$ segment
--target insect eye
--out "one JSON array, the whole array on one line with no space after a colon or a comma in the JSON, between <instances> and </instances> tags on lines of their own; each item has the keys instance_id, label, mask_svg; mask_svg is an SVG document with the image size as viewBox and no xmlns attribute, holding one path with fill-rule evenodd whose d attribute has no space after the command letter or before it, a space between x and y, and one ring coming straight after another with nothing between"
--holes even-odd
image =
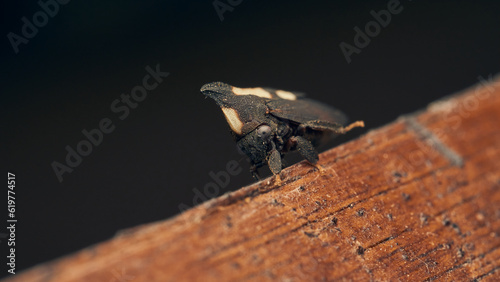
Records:
<instances>
[{"instance_id":1,"label":"insect eye","mask_svg":"<svg viewBox=\"0 0 500 282\"><path fill-rule=\"evenodd\" d=\"M271 134L271 127L267 125L262 125L257 128L257 133L260 138L264 139L268 139Z\"/></svg>"}]
</instances>

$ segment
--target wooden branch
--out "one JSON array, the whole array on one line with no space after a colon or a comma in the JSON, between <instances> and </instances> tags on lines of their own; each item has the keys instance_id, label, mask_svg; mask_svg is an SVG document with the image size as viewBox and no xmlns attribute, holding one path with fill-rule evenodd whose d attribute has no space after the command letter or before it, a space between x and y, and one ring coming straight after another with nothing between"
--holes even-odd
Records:
<instances>
[{"instance_id":1,"label":"wooden branch","mask_svg":"<svg viewBox=\"0 0 500 282\"><path fill-rule=\"evenodd\" d=\"M109 241L88 248L62 259L35 267L19 275L11 277L11 281L175 281L197 280L210 281L265 280L315 281L328 280L467 280L476 279L496 280L500 276L500 79L488 83L481 83L462 94L431 104L425 111L403 117L356 140L330 150L320 155L320 163L327 172L323 174L304 162L285 169L281 175L282 181L278 187L272 177L205 203L169 220L140 226L122 233Z\"/></svg>"}]
</instances>

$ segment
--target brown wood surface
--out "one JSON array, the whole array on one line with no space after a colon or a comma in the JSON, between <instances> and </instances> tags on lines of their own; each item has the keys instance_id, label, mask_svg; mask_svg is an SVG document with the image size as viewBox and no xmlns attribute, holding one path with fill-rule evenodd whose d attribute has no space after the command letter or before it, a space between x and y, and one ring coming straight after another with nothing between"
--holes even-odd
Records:
<instances>
[{"instance_id":1,"label":"brown wood surface","mask_svg":"<svg viewBox=\"0 0 500 282\"><path fill-rule=\"evenodd\" d=\"M134 228L110 240L56 261L41 265L13 277L11 281L183 281L188 280L211 281L260 280L301 281L342 280L481 280L500 280L500 83L499 79L487 83L482 82L458 95L433 103L424 111L403 117L385 127L374 130L356 140L330 150L320 155L320 164L327 170L323 175L304 162L285 169L281 175L282 183L278 186L273 177L205 203L171 219Z\"/></svg>"}]
</instances>

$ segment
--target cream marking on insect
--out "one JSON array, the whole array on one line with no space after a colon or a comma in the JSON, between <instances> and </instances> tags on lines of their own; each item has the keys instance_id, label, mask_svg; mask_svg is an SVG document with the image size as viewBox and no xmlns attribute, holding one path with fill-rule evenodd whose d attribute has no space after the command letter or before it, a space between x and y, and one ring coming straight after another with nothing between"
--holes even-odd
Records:
<instances>
[{"instance_id":1,"label":"cream marking on insect","mask_svg":"<svg viewBox=\"0 0 500 282\"><path fill-rule=\"evenodd\" d=\"M228 123L233 131L238 134L242 134L242 130L243 124L239 117L238 113L234 109L230 108L222 107L221 108Z\"/></svg>"},{"instance_id":2,"label":"cream marking on insect","mask_svg":"<svg viewBox=\"0 0 500 282\"><path fill-rule=\"evenodd\" d=\"M253 95L264 98L272 99L272 94L260 87L254 88L242 88L234 87L233 85L232 89L233 93L237 95Z\"/></svg>"},{"instance_id":3,"label":"cream marking on insect","mask_svg":"<svg viewBox=\"0 0 500 282\"><path fill-rule=\"evenodd\" d=\"M275 92L277 96L278 96L283 99L290 100L295 100L297 99L296 95L291 92L282 90L276 90Z\"/></svg>"}]
</instances>

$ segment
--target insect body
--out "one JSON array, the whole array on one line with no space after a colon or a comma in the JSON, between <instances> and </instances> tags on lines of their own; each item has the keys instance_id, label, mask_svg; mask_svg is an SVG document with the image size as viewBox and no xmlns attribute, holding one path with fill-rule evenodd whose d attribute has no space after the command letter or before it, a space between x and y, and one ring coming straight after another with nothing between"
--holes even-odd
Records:
<instances>
[{"instance_id":1,"label":"insect body","mask_svg":"<svg viewBox=\"0 0 500 282\"><path fill-rule=\"evenodd\" d=\"M318 154L315 147L325 139L339 134L343 134L355 127L363 127L364 123L360 120L344 128L347 121L346 116L338 110L313 100L305 98L305 94L267 88L239 88L220 82L205 84L200 91L206 96L214 99L221 108L239 148L249 157L252 164L251 171L254 177L258 179L258 168L267 164L273 174L278 175L284 166L282 160L286 152L296 150L308 161L314 165L318 162Z\"/></svg>"}]
</instances>

